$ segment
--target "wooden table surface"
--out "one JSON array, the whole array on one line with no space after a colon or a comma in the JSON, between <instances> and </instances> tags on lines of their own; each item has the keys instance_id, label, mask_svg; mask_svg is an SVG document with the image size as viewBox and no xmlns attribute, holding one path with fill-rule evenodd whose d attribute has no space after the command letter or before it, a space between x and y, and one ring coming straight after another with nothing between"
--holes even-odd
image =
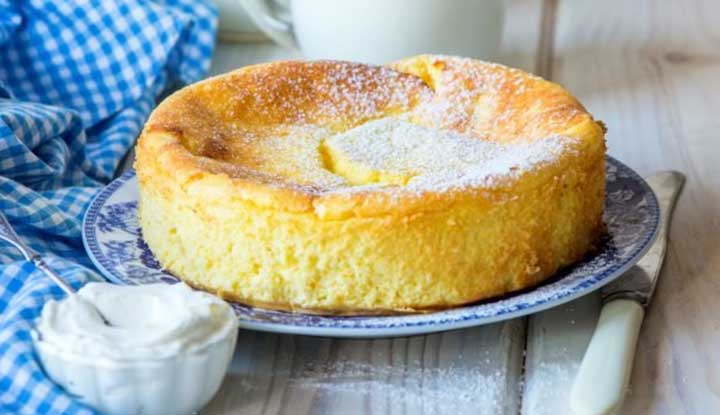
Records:
<instances>
[{"instance_id":1,"label":"wooden table surface","mask_svg":"<svg viewBox=\"0 0 720 415\"><path fill-rule=\"evenodd\" d=\"M720 2L716 0L670 1L508 0L507 21L502 46L495 60L533 72L564 85L580 99L591 113L608 125L608 152L646 176L660 169L678 169L689 178L673 219L666 265L642 329L629 393L621 414L703 414L720 412L720 141ZM594 293L566 305L539 314L492 325L425 336L375 340L342 340L241 331L231 372L217 395L203 414L433 414L569 414L568 397L571 383L597 319L600 301ZM218 45L211 72L219 73L248 64L299 56L297 52L266 44Z\"/></svg>"}]
</instances>

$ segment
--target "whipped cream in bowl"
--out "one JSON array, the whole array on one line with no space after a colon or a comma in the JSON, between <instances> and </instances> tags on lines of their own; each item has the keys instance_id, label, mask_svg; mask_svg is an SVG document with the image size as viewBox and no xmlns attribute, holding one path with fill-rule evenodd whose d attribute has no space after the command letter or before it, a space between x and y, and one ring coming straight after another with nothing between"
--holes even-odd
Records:
<instances>
[{"instance_id":1,"label":"whipped cream in bowl","mask_svg":"<svg viewBox=\"0 0 720 415\"><path fill-rule=\"evenodd\" d=\"M33 333L35 348L46 373L69 393L104 413L115 414L140 413L187 413L197 410L208 402L219 388L233 354L238 330L237 318L231 307L216 296L195 290L182 283L173 285L155 284L136 286L123 286L106 283L89 283L72 296L60 301L50 301L44 306ZM106 321L86 306L83 301L90 302L99 310Z\"/></svg>"}]
</instances>

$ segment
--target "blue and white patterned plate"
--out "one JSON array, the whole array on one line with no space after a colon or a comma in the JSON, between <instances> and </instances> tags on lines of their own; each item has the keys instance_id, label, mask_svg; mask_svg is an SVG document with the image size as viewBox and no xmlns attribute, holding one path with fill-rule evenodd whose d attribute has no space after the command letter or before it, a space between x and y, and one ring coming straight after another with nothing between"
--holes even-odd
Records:
<instances>
[{"instance_id":1,"label":"blue and white patterned plate","mask_svg":"<svg viewBox=\"0 0 720 415\"><path fill-rule=\"evenodd\" d=\"M386 316L367 316L351 317L296 314L269 310L238 304L232 304L238 315L241 327L262 331L338 337L379 337L413 335L486 324L537 312L569 301L599 288L619 276L639 260L649 248L657 233L659 214L658 202L652 191L639 175L615 159L608 158L606 207L604 219L608 229L608 234L599 250L591 257L563 271L549 282L532 290L490 301L427 314ZM101 191L91 204L84 218L83 239L88 254L101 273L112 282L123 284L176 283L179 279L163 271L142 238L136 217L138 196L137 183L134 171L130 171L114 181Z\"/></svg>"}]
</instances>

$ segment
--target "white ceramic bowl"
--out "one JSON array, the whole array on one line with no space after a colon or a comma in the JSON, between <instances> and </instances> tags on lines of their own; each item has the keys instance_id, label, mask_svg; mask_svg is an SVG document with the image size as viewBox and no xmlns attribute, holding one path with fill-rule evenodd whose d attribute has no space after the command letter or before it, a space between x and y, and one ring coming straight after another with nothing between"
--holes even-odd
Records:
<instances>
[{"instance_id":1,"label":"white ceramic bowl","mask_svg":"<svg viewBox=\"0 0 720 415\"><path fill-rule=\"evenodd\" d=\"M98 360L92 361L85 356L67 353L51 343L43 342L38 332L32 331L35 349L48 376L81 401L106 414L117 415L140 414L189 414L203 407L219 389L233 355L238 331L230 330L228 335L194 352L182 352L165 358L142 360Z\"/></svg>"}]
</instances>

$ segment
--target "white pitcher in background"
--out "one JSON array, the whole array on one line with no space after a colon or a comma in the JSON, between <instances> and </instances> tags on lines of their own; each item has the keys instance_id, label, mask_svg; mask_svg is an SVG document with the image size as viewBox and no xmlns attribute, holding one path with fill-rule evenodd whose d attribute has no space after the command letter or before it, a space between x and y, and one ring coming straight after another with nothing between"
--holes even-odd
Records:
<instances>
[{"instance_id":1,"label":"white pitcher in background","mask_svg":"<svg viewBox=\"0 0 720 415\"><path fill-rule=\"evenodd\" d=\"M289 10L278 10L280 2L269 0L241 0L248 14L259 28L279 44L286 46L297 46L308 59L337 59L379 64L422 53L450 54L485 59L491 59L501 39L504 15L504 5L502 0L289 0Z\"/></svg>"}]
</instances>

